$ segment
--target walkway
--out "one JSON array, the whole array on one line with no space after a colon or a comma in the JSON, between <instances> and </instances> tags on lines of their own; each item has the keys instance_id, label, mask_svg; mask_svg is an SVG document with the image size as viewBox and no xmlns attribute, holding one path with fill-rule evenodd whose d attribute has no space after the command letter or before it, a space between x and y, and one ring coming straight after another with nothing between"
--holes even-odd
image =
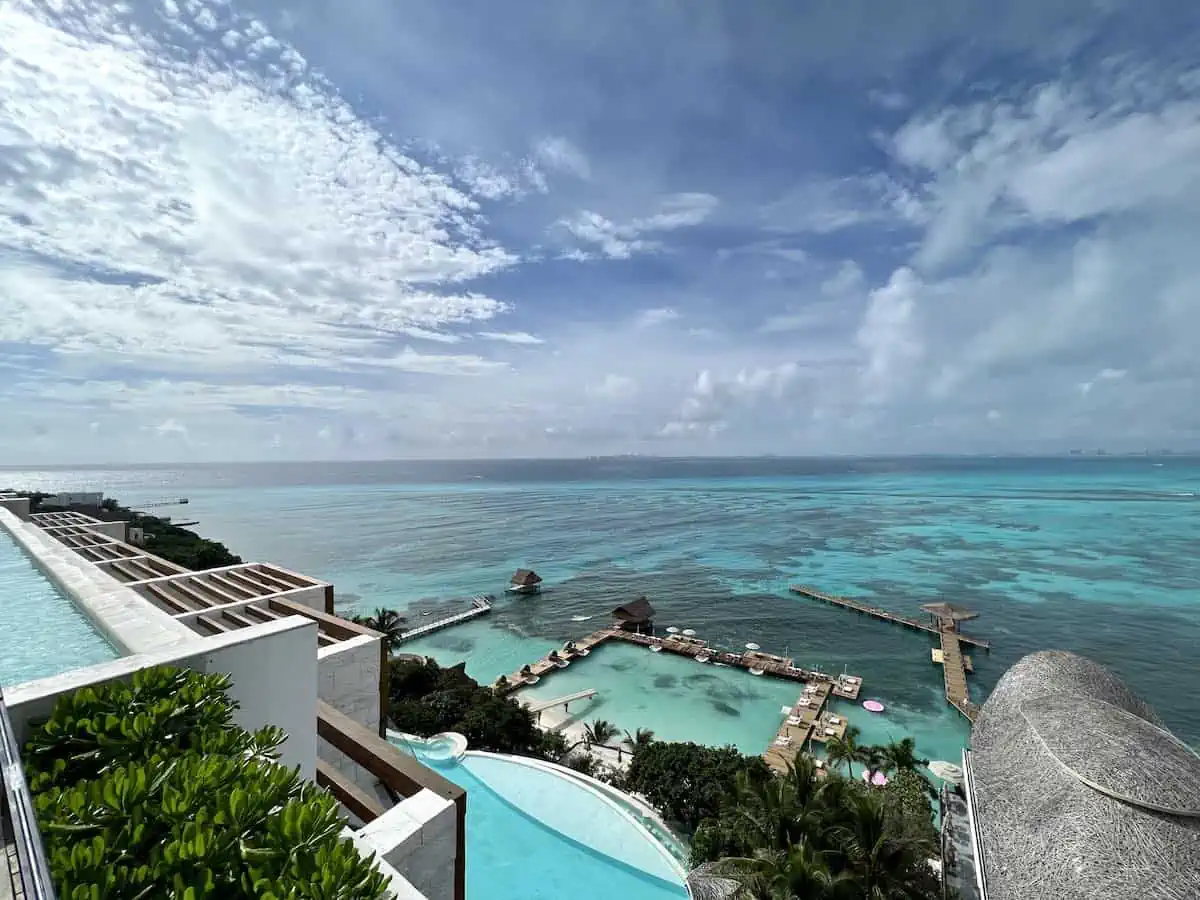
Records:
<instances>
[{"instance_id":1,"label":"walkway","mask_svg":"<svg viewBox=\"0 0 1200 900\"><path fill-rule=\"evenodd\" d=\"M527 709L533 713L539 713L549 708L561 705L565 706L571 702L592 698L598 693L596 689L587 689L567 695L549 700L532 703L527 705Z\"/></svg>"},{"instance_id":2,"label":"walkway","mask_svg":"<svg viewBox=\"0 0 1200 900\"><path fill-rule=\"evenodd\" d=\"M813 599L839 606L888 622L935 635L942 633L937 626L850 598L831 595L802 585L794 585L789 588L791 592ZM990 650L990 642L958 632L959 641Z\"/></svg>"},{"instance_id":3,"label":"walkway","mask_svg":"<svg viewBox=\"0 0 1200 900\"><path fill-rule=\"evenodd\" d=\"M942 653L945 694L947 701L973 723L978 712L978 707L970 701L966 681L964 662L960 645L960 634L947 630L940 633Z\"/></svg>"},{"instance_id":4,"label":"walkway","mask_svg":"<svg viewBox=\"0 0 1200 900\"><path fill-rule=\"evenodd\" d=\"M402 641L410 640L483 615L491 611L491 603L482 597L472 598L473 608L464 612L451 615L411 630L405 631L402 636Z\"/></svg>"}]
</instances>

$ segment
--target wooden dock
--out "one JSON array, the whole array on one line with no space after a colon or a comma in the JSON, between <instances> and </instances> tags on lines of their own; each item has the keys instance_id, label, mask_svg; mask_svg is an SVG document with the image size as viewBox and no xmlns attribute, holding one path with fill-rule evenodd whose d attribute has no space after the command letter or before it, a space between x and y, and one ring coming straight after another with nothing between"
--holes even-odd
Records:
<instances>
[{"instance_id":1,"label":"wooden dock","mask_svg":"<svg viewBox=\"0 0 1200 900\"><path fill-rule=\"evenodd\" d=\"M970 701L966 681L963 657L958 633L944 631L940 634L943 663L944 687L947 701L973 723L978 713L978 707Z\"/></svg>"},{"instance_id":2,"label":"wooden dock","mask_svg":"<svg viewBox=\"0 0 1200 900\"><path fill-rule=\"evenodd\" d=\"M450 615L416 628L404 632L401 640L406 641L426 635L485 614L491 611L491 603L482 597L472 598L472 608L463 612Z\"/></svg>"},{"instance_id":3,"label":"wooden dock","mask_svg":"<svg viewBox=\"0 0 1200 900\"><path fill-rule=\"evenodd\" d=\"M796 594L838 606L888 622L937 636L941 633L938 626L920 620L871 605L856 599L832 595L801 585L793 585L788 589ZM990 641L957 632L959 642L990 650Z\"/></svg>"},{"instance_id":4,"label":"wooden dock","mask_svg":"<svg viewBox=\"0 0 1200 900\"><path fill-rule=\"evenodd\" d=\"M966 673L975 671L971 659L963 655L961 647L963 643L990 650L990 642L964 634L959 630L957 618L962 619L974 618L976 614L941 603L933 604L929 611L937 622L936 626L846 597L831 595L804 586L794 585L789 588L794 593L871 616L878 619L937 636L941 646L931 650L932 662L943 665L945 699L971 722L975 721L979 707L970 701L966 681Z\"/></svg>"}]
</instances>

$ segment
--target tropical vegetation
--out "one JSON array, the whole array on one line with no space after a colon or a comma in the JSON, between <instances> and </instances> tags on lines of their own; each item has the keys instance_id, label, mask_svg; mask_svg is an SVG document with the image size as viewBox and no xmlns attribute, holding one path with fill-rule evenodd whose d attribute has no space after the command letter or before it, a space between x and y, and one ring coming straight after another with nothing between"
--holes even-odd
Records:
<instances>
[{"instance_id":1,"label":"tropical vegetation","mask_svg":"<svg viewBox=\"0 0 1200 900\"><path fill-rule=\"evenodd\" d=\"M750 784L766 783L771 777L770 770L761 758L744 756L732 747L714 748L696 744L651 741L636 748L621 784L624 789L642 795L669 821L686 833L692 833L703 821L718 816L734 791L740 777Z\"/></svg>"},{"instance_id":2,"label":"tropical vegetation","mask_svg":"<svg viewBox=\"0 0 1200 900\"><path fill-rule=\"evenodd\" d=\"M435 661L394 658L389 662L389 694L388 717L393 727L400 731L421 736L451 731L463 734L474 749L555 759L563 750L564 742L561 736L547 734L538 728L533 714L513 700L499 695L489 687L482 686L465 673L465 664L442 668Z\"/></svg>"},{"instance_id":3,"label":"tropical vegetation","mask_svg":"<svg viewBox=\"0 0 1200 900\"><path fill-rule=\"evenodd\" d=\"M740 884L739 900L932 900L941 896L940 881L928 861L939 854L926 801L922 810L897 801L895 795L834 773L820 773L812 759L800 755L786 774L761 780L738 776L734 791L718 813L702 822L692 837L692 859L708 876L729 878Z\"/></svg>"},{"instance_id":4,"label":"tropical vegetation","mask_svg":"<svg viewBox=\"0 0 1200 900\"><path fill-rule=\"evenodd\" d=\"M243 562L242 558L234 554L222 543L204 538L194 532L171 523L168 519L146 514L124 507L113 498L105 498L99 508L82 510L106 521L126 521L143 529L145 547L155 555L190 570L199 570L239 564ZM18 492L31 500L31 512L38 512L45 499L52 495L41 492Z\"/></svg>"},{"instance_id":5,"label":"tropical vegetation","mask_svg":"<svg viewBox=\"0 0 1200 900\"><path fill-rule=\"evenodd\" d=\"M241 898L305 900L376 900L388 895L385 879L374 864L360 857L351 840L340 836L344 825L335 799L278 762L277 749L286 736L273 726L251 733L233 724L235 704L227 695L228 677L166 667L136 672L129 683L113 682L60 697L48 720L34 728L24 752L25 768L58 896L64 900L98 900L102 898L170 898L174 900L237 900Z\"/></svg>"},{"instance_id":6,"label":"tropical vegetation","mask_svg":"<svg viewBox=\"0 0 1200 900\"><path fill-rule=\"evenodd\" d=\"M365 616L356 614L349 617L350 621L381 633L389 653L395 652L402 645L407 624L407 620L394 609L379 607L372 614Z\"/></svg>"}]
</instances>

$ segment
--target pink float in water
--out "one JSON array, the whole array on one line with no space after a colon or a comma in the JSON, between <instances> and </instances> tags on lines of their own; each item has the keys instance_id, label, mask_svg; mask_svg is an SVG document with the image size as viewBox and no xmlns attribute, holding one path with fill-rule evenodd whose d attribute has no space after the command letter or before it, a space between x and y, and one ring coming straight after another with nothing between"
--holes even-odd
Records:
<instances>
[{"instance_id":1,"label":"pink float in water","mask_svg":"<svg viewBox=\"0 0 1200 900\"><path fill-rule=\"evenodd\" d=\"M869 711L876 713L882 712L885 708L883 704L875 700L868 700L863 702L863 707Z\"/></svg>"}]
</instances>

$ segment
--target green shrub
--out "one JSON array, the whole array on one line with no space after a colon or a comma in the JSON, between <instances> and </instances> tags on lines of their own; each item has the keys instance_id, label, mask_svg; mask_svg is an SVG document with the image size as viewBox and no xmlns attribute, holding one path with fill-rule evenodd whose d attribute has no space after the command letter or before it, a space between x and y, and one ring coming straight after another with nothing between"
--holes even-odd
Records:
<instances>
[{"instance_id":1,"label":"green shrub","mask_svg":"<svg viewBox=\"0 0 1200 900\"><path fill-rule=\"evenodd\" d=\"M225 694L229 678L164 667L135 673L130 684L115 682L60 698L49 720L36 728L25 748L25 765L59 900L238 900L374 900L387 896L386 882L373 863L361 859L352 841L340 835L343 825L335 799L276 761L283 732L271 727L252 733L233 725L234 702Z\"/></svg>"}]
</instances>

